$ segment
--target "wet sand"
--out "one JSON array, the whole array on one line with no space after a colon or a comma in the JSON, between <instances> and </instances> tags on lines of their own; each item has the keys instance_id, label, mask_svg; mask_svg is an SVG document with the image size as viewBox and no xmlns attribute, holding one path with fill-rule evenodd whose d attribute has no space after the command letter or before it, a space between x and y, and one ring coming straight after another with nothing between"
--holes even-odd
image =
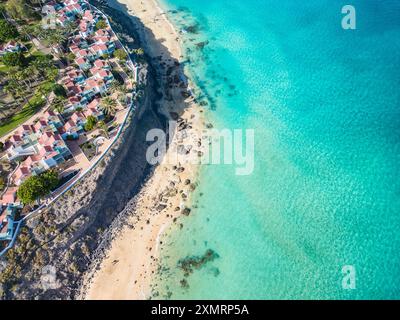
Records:
<instances>
[{"instance_id":1,"label":"wet sand","mask_svg":"<svg viewBox=\"0 0 400 320\"><path fill-rule=\"evenodd\" d=\"M175 128L172 140L163 163L156 167L151 177L142 188L136 198L134 207L126 209L130 211L128 221L113 240L105 257L97 268L85 276L81 297L85 299L148 299L151 295L151 284L157 269L160 247L164 235L174 224L179 225L179 217L189 213L191 192L195 189L199 166L192 163L198 158L203 146L199 138L205 126L203 114L199 106L194 103L192 98L182 93L186 93L181 83L171 81L173 76L179 75L179 64L182 60L179 36L154 0L145 1L137 0L110 1L112 6L118 6L139 18L144 27L141 33L142 43L146 43L145 51L153 61L153 65L159 74L163 97L160 102L160 111L170 119L179 117L177 129Z\"/></svg>"}]
</instances>

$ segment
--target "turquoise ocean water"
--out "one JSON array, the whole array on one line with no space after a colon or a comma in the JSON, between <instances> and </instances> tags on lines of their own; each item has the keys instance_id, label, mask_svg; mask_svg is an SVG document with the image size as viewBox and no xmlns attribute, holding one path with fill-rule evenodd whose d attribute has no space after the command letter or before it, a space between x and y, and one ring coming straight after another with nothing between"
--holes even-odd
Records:
<instances>
[{"instance_id":1,"label":"turquoise ocean water","mask_svg":"<svg viewBox=\"0 0 400 320\"><path fill-rule=\"evenodd\" d=\"M400 15L400 0L351 0L357 11L357 30L347 32L341 28L341 8L348 2L333 0L293 1L289 0L164 0L162 5L170 10L169 16L179 29L198 23L199 34L185 33L187 67L196 83L209 97L209 116L217 128L251 128L255 130L255 170L251 176L236 176L233 166L204 166L194 199L195 207L191 215L183 220L183 229L168 236L163 245L163 263L165 270L158 286L163 293L172 292L172 298L232 298L335 299L400 298ZM220 257L187 277L189 288L182 288L183 272L177 268L178 259L193 255L202 255L208 249L213 249ZM343 290L341 269L345 265L353 265L356 271L356 290ZM206 39L210 42L201 51L195 44Z\"/></svg>"}]
</instances>

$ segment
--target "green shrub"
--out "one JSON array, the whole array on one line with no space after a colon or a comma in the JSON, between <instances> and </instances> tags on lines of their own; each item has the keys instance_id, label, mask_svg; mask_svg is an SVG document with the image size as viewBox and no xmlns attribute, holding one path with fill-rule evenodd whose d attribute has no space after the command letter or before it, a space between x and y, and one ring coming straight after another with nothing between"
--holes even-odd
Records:
<instances>
[{"instance_id":1,"label":"green shrub","mask_svg":"<svg viewBox=\"0 0 400 320\"><path fill-rule=\"evenodd\" d=\"M8 52L10 53L6 53L2 58L2 61L5 66L23 66L25 63L25 58L22 52Z\"/></svg>"},{"instance_id":2,"label":"green shrub","mask_svg":"<svg viewBox=\"0 0 400 320\"><path fill-rule=\"evenodd\" d=\"M32 19L36 20L40 19L40 15L36 12L35 12L31 6L27 5L26 0L8 0L5 6L6 10L9 15L15 19L26 20L32 20Z\"/></svg>"},{"instance_id":3,"label":"green shrub","mask_svg":"<svg viewBox=\"0 0 400 320\"><path fill-rule=\"evenodd\" d=\"M24 204L30 204L37 200L37 199L46 195L53 189L57 186L59 181L57 172L53 170L49 170L41 174L30 177L22 183L17 192L18 196Z\"/></svg>"},{"instance_id":4,"label":"green shrub","mask_svg":"<svg viewBox=\"0 0 400 320\"><path fill-rule=\"evenodd\" d=\"M87 132L92 130L95 126L97 122L97 119L93 116L89 116L88 118L87 116L86 122L84 128L86 132L87 130Z\"/></svg>"},{"instance_id":5,"label":"green shrub","mask_svg":"<svg viewBox=\"0 0 400 320\"><path fill-rule=\"evenodd\" d=\"M3 177L0 176L0 190L3 190L5 186L5 182Z\"/></svg>"},{"instance_id":6,"label":"green shrub","mask_svg":"<svg viewBox=\"0 0 400 320\"><path fill-rule=\"evenodd\" d=\"M126 60L127 56L127 52L126 54L125 50L121 49L117 49L114 53L114 55L117 59L122 60Z\"/></svg>"},{"instance_id":7,"label":"green shrub","mask_svg":"<svg viewBox=\"0 0 400 320\"><path fill-rule=\"evenodd\" d=\"M97 22L95 28L96 26L96 30L102 29L106 29L108 26L107 22L103 19L102 19Z\"/></svg>"},{"instance_id":8,"label":"green shrub","mask_svg":"<svg viewBox=\"0 0 400 320\"><path fill-rule=\"evenodd\" d=\"M65 89L62 85L58 84L54 84L53 89L54 94L59 97L63 97L65 98L67 97L67 93Z\"/></svg>"},{"instance_id":9,"label":"green shrub","mask_svg":"<svg viewBox=\"0 0 400 320\"><path fill-rule=\"evenodd\" d=\"M46 102L46 100L41 96L36 95L29 99L28 104L23 107L25 108L29 106L29 107L36 110L44 106Z\"/></svg>"},{"instance_id":10,"label":"green shrub","mask_svg":"<svg viewBox=\"0 0 400 320\"><path fill-rule=\"evenodd\" d=\"M17 38L19 35L18 31L15 26L14 26L5 20L1 18L0 23L0 41L3 42Z\"/></svg>"}]
</instances>

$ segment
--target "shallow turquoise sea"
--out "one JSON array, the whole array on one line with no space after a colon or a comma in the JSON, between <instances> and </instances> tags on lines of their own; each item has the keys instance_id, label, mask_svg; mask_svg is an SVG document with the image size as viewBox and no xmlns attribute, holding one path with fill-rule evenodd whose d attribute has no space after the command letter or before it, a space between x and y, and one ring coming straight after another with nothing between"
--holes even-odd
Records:
<instances>
[{"instance_id":1,"label":"shallow turquoise sea","mask_svg":"<svg viewBox=\"0 0 400 320\"><path fill-rule=\"evenodd\" d=\"M199 34L184 33L188 72L209 100L209 117L217 128L247 128L255 130L255 170L251 176L236 176L234 167L213 165L203 167L198 188L194 197L195 207L190 216L183 220L183 229L165 238L162 252L164 271L158 285L160 291L178 299L251 299L369 299L400 298L400 0L353 0L357 15L357 30L341 29L341 8L348 2L335 0L282 1L278 0L163 0L163 6L170 10L169 17L179 30L195 24L199 26ZM182 288L180 281L185 277L177 265L179 259L189 256L203 255L208 248L213 250L220 256L187 277L189 288ZM356 273L356 288L351 290L342 288L342 268L345 264L353 266ZM206 39L210 42L202 50L196 48L195 44Z\"/></svg>"}]
</instances>

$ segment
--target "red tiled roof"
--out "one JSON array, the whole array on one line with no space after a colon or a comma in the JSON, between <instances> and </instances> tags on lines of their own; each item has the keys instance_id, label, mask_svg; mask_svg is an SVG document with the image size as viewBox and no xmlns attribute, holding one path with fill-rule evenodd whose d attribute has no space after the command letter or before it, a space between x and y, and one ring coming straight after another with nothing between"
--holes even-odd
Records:
<instances>
[{"instance_id":1,"label":"red tiled roof","mask_svg":"<svg viewBox=\"0 0 400 320\"><path fill-rule=\"evenodd\" d=\"M84 117L84 115L80 112L76 112L71 116L71 120L76 123L81 119L85 118Z\"/></svg>"},{"instance_id":2,"label":"red tiled roof","mask_svg":"<svg viewBox=\"0 0 400 320\"><path fill-rule=\"evenodd\" d=\"M40 157L41 156L44 156L45 154L53 151L53 148L51 146L47 145L44 146L43 145L39 152Z\"/></svg>"},{"instance_id":3,"label":"red tiled roof","mask_svg":"<svg viewBox=\"0 0 400 320\"><path fill-rule=\"evenodd\" d=\"M26 167L22 166L23 167L18 168L16 172L14 174L14 181L17 181L21 179L21 178L30 174L30 170Z\"/></svg>"},{"instance_id":4,"label":"red tiled roof","mask_svg":"<svg viewBox=\"0 0 400 320\"><path fill-rule=\"evenodd\" d=\"M18 188L14 187L9 187L3 196L0 202L0 206L2 204L10 204L15 202L17 197L16 198L16 193ZM4 213L2 216L1 214L0 223L1 223L4 218L5 218Z\"/></svg>"},{"instance_id":5,"label":"red tiled roof","mask_svg":"<svg viewBox=\"0 0 400 320\"><path fill-rule=\"evenodd\" d=\"M34 126L34 127L38 132L42 127L46 127L48 125L47 121L43 120L45 119L40 119Z\"/></svg>"},{"instance_id":6,"label":"red tiled roof","mask_svg":"<svg viewBox=\"0 0 400 320\"><path fill-rule=\"evenodd\" d=\"M80 48L76 45L71 45L70 48L71 51L75 54L80 51Z\"/></svg>"},{"instance_id":7,"label":"red tiled roof","mask_svg":"<svg viewBox=\"0 0 400 320\"><path fill-rule=\"evenodd\" d=\"M76 69L69 71L67 74L69 78L75 78L82 75L81 71Z\"/></svg>"},{"instance_id":8,"label":"red tiled roof","mask_svg":"<svg viewBox=\"0 0 400 320\"><path fill-rule=\"evenodd\" d=\"M65 0L65 5L72 5L78 3L78 0Z\"/></svg>"},{"instance_id":9,"label":"red tiled roof","mask_svg":"<svg viewBox=\"0 0 400 320\"><path fill-rule=\"evenodd\" d=\"M84 21L81 21L79 25L79 28L81 32L86 32L88 28L88 22Z\"/></svg>"},{"instance_id":10,"label":"red tiled roof","mask_svg":"<svg viewBox=\"0 0 400 320\"><path fill-rule=\"evenodd\" d=\"M73 96L69 98L68 97L68 101L73 104L81 102L80 101L80 97L78 96L74 96L76 95Z\"/></svg>"},{"instance_id":11,"label":"red tiled roof","mask_svg":"<svg viewBox=\"0 0 400 320\"><path fill-rule=\"evenodd\" d=\"M57 141L61 140L61 137L57 134L56 134L49 132L45 132L40 138L39 140L40 144L45 145L45 146L52 145Z\"/></svg>"},{"instance_id":12,"label":"red tiled roof","mask_svg":"<svg viewBox=\"0 0 400 320\"><path fill-rule=\"evenodd\" d=\"M81 43L82 39L80 35L78 35L76 36L70 40L71 46L70 44L70 48L75 47L76 47Z\"/></svg>"},{"instance_id":13,"label":"red tiled roof","mask_svg":"<svg viewBox=\"0 0 400 320\"><path fill-rule=\"evenodd\" d=\"M70 12L76 10L81 11L82 9L80 5L76 3L70 5L68 5L63 9L67 11L65 12Z\"/></svg>"},{"instance_id":14,"label":"red tiled roof","mask_svg":"<svg viewBox=\"0 0 400 320\"><path fill-rule=\"evenodd\" d=\"M100 70L98 67L94 67L90 69L91 74L94 75Z\"/></svg>"},{"instance_id":15,"label":"red tiled roof","mask_svg":"<svg viewBox=\"0 0 400 320\"><path fill-rule=\"evenodd\" d=\"M106 70L102 69L98 71L97 74L102 78L104 78L110 75L110 72Z\"/></svg>"},{"instance_id":16,"label":"red tiled roof","mask_svg":"<svg viewBox=\"0 0 400 320\"><path fill-rule=\"evenodd\" d=\"M101 51L105 51L109 48L104 44L100 44L98 45Z\"/></svg>"},{"instance_id":17,"label":"red tiled roof","mask_svg":"<svg viewBox=\"0 0 400 320\"><path fill-rule=\"evenodd\" d=\"M48 118L56 116L56 114L51 110L49 110L45 112L44 116Z\"/></svg>"},{"instance_id":18,"label":"red tiled roof","mask_svg":"<svg viewBox=\"0 0 400 320\"><path fill-rule=\"evenodd\" d=\"M105 44L111 40L109 36L99 36L95 38L95 39L98 44L102 43Z\"/></svg>"},{"instance_id":19,"label":"red tiled roof","mask_svg":"<svg viewBox=\"0 0 400 320\"><path fill-rule=\"evenodd\" d=\"M38 155L31 155L33 156L29 156L23 163L23 166L30 167L30 165L36 162L40 161L41 157Z\"/></svg>"},{"instance_id":20,"label":"red tiled roof","mask_svg":"<svg viewBox=\"0 0 400 320\"><path fill-rule=\"evenodd\" d=\"M94 63L93 63L95 67L100 68L102 68L106 66L106 62L105 64L104 60L97 59Z\"/></svg>"},{"instance_id":21,"label":"red tiled roof","mask_svg":"<svg viewBox=\"0 0 400 320\"><path fill-rule=\"evenodd\" d=\"M82 65L86 63L87 62L86 59L80 57L75 60L78 65Z\"/></svg>"},{"instance_id":22,"label":"red tiled roof","mask_svg":"<svg viewBox=\"0 0 400 320\"><path fill-rule=\"evenodd\" d=\"M59 127L58 130L59 134L61 134L61 135L67 132L66 131L64 128L65 127Z\"/></svg>"},{"instance_id":23,"label":"red tiled roof","mask_svg":"<svg viewBox=\"0 0 400 320\"><path fill-rule=\"evenodd\" d=\"M59 154L58 152L53 150L51 153L45 155L45 159L50 159L58 155Z\"/></svg>"},{"instance_id":24,"label":"red tiled roof","mask_svg":"<svg viewBox=\"0 0 400 320\"><path fill-rule=\"evenodd\" d=\"M97 108L99 106L100 102L100 100L99 99L95 99L88 104L88 108Z\"/></svg>"},{"instance_id":25,"label":"red tiled roof","mask_svg":"<svg viewBox=\"0 0 400 320\"><path fill-rule=\"evenodd\" d=\"M71 119L64 125L64 129L68 132L70 129L75 127L76 125L76 123Z\"/></svg>"},{"instance_id":26,"label":"red tiled roof","mask_svg":"<svg viewBox=\"0 0 400 320\"><path fill-rule=\"evenodd\" d=\"M97 36L105 36L109 35L108 31L104 29L100 29L96 31L95 34Z\"/></svg>"},{"instance_id":27,"label":"red tiled roof","mask_svg":"<svg viewBox=\"0 0 400 320\"><path fill-rule=\"evenodd\" d=\"M74 85L68 88L68 90L74 94L76 94L74 95L78 94L82 92L82 89L78 86Z\"/></svg>"},{"instance_id":28,"label":"red tiled roof","mask_svg":"<svg viewBox=\"0 0 400 320\"><path fill-rule=\"evenodd\" d=\"M92 108L87 108L84 112L85 116L88 117L97 113L98 111L96 109Z\"/></svg>"},{"instance_id":29,"label":"red tiled roof","mask_svg":"<svg viewBox=\"0 0 400 320\"><path fill-rule=\"evenodd\" d=\"M31 125L22 125L21 128L20 132L19 130L20 134L21 134L25 132L32 132L34 131L34 127Z\"/></svg>"},{"instance_id":30,"label":"red tiled roof","mask_svg":"<svg viewBox=\"0 0 400 320\"><path fill-rule=\"evenodd\" d=\"M4 226L1 228L0 232L2 233L6 233L8 229L8 222L6 222L5 224L4 222Z\"/></svg>"},{"instance_id":31,"label":"red tiled roof","mask_svg":"<svg viewBox=\"0 0 400 320\"><path fill-rule=\"evenodd\" d=\"M104 85L104 82L101 80L99 80L91 78L86 81L85 91L86 90L90 90L94 88L99 88L99 87Z\"/></svg>"},{"instance_id":32,"label":"red tiled roof","mask_svg":"<svg viewBox=\"0 0 400 320\"><path fill-rule=\"evenodd\" d=\"M89 55L89 52L87 50L83 49L82 49L78 51L77 54L77 55L81 57L85 57Z\"/></svg>"},{"instance_id":33,"label":"red tiled roof","mask_svg":"<svg viewBox=\"0 0 400 320\"><path fill-rule=\"evenodd\" d=\"M94 17L93 13L90 10L86 10L84 13L83 18L89 20L89 21L93 21Z\"/></svg>"},{"instance_id":34,"label":"red tiled roof","mask_svg":"<svg viewBox=\"0 0 400 320\"><path fill-rule=\"evenodd\" d=\"M70 79L65 79L65 85L67 88L68 89L74 86L75 85L73 81Z\"/></svg>"},{"instance_id":35,"label":"red tiled roof","mask_svg":"<svg viewBox=\"0 0 400 320\"><path fill-rule=\"evenodd\" d=\"M12 135L10 139L10 141L14 143L17 142L21 142L22 140L21 136L19 135Z\"/></svg>"}]
</instances>

